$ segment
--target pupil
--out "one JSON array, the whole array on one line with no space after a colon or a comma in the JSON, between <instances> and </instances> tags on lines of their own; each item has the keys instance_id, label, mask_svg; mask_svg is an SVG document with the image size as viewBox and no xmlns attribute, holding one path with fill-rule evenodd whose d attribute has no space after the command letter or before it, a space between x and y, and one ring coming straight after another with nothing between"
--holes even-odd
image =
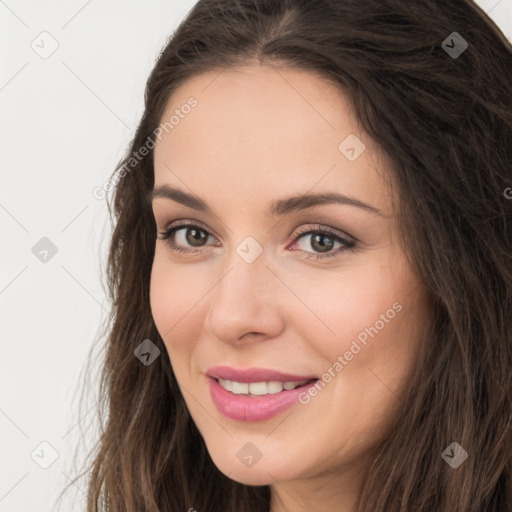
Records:
<instances>
[{"instance_id":1,"label":"pupil","mask_svg":"<svg viewBox=\"0 0 512 512\"><path fill-rule=\"evenodd\" d=\"M194 246L201 246L201 241L203 241L206 237L204 232L200 230L198 230L194 228L188 228L187 231L187 242ZM190 233L193 233L193 235L189 236Z\"/></svg>"},{"instance_id":2,"label":"pupil","mask_svg":"<svg viewBox=\"0 0 512 512\"><path fill-rule=\"evenodd\" d=\"M319 234L318 234L316 235L315 235L311 244L313 248L319 250L319 252L327 252L332 249L334 243L330 237ZM319 244L319 249L314 246L314 245L317 241ZM331 242L326 244L324 239L331 240Z\"/></svg>"}]
</instances>

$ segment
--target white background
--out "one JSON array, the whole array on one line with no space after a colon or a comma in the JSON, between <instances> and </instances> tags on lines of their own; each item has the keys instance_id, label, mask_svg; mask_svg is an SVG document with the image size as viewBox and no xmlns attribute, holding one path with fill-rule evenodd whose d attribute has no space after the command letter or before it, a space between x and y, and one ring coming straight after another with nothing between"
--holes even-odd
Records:
<instances>
[{"instance_id":1,"label":"white background","mask_svg":"<svg viewBox=\"0 0 512 512\"><path fill-rule=\"evenodd\" d=\"M94 380L84 409L79 410L81 378L89 350L110 308L101 284L100 260L105 261L110 231L106 203L93 197L93 188L103 185L124 153L143 110L143 88L161 47L195 2L191 0L111 1L76 0L30 1L0 0L0 43L3 50L0 70L1 140L1 162L0 217L2 240L0 291L2 350L0 380L0 512L44 512L56 509L55 499L76 469L75 456L82 428L89 428L84 444L88 449L94 433L87 425L94 423ZM480 4L508 37L512 41L512 0L479 0ZM67 494L58 510L85 511L85 478ZM32 247L45 236L57 247L57 254L42 263L33 252ZM52 462L52 448L39 443L48 442L59 455L47 470L39 466ZM49 50L58 43L56 51L45 60L35 53Z\"/></svg>"}]
</instances>

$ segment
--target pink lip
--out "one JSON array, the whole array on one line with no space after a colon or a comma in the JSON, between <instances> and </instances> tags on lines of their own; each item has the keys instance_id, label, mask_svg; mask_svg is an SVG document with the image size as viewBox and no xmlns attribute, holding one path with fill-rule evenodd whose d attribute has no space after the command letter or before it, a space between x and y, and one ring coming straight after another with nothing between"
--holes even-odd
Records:
<instances>
[{"instance_id":1,"label":"pink lip","mask_svg":"<svg viewBox=\"0 0 512 512\"><path fill-rule=\"evenodd\" d=\"M255 422L264 420L274 417L297 403L299 395L307 391L318 379L314 377L292 375L274 371L261 369L239 370L227 367L216 367L209 370L206 376L209 383L212 400L219 411L225 416L234 420ZM263 396L254 396L235 394L225 389L216 381L217 377L238 382L254 382L277 381L283 382L309 380L306 384L293 390L284 390L280 392Z\"/></svg>"},{"instance_id":2,"label":"pink lip","mask_svg":"<svg viewBox=\"0 0 512 512\"><path fill-rule=\"evenodd\" d=\"M282 382L296 382L304 380L318 379L316 376L309 375L303 376L284 373L278 371L260 368L238 369L226 366L216 366L209 369L206 373L206 375L215 379L221 378L241 383L277 381Z\"/></svg>"}]
</instances>

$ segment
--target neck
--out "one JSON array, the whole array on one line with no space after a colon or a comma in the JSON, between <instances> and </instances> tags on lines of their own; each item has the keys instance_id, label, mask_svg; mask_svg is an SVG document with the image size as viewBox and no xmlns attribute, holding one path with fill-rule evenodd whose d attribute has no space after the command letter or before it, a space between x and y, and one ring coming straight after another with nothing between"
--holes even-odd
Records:
<instances>
[{"instance_id":1,"label":"neck","mask_svg":"<svg viewBox=\"0 0 512 512\"><path fill-rule=\"evenodd\" d=\"M270 512L322 512L328 510L334 510L338 512L354 512L361 485L361 478L356 476L353 471L340 474L339 472L320 475L312 478L282 482L271 483L271 499Z\"/></svg>"}]
</instances>

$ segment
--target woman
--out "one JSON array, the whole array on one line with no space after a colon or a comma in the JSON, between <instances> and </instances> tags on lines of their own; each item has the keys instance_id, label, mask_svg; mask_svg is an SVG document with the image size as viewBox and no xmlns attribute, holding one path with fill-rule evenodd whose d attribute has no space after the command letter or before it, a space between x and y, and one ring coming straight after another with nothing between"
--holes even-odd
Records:
<instances>
[{"instance_id":1,"label":"woman","mask_svg":"<svg viewBox=\"0 0 512 512\"><path fill-rule=\"evenodd\" d=\"M497 512L512 510L511 374L512 360L512 202L506 192L512 185L512 53L510 44L480 8L470 1L402 0L199 0L164 48L147 83L144 113L128 153L113 174L115 227L110 248L108 278L114 306L103 368L101 413L108 417L90 468L88 511L188 511Z\"/></svg>"}]
</instances>

